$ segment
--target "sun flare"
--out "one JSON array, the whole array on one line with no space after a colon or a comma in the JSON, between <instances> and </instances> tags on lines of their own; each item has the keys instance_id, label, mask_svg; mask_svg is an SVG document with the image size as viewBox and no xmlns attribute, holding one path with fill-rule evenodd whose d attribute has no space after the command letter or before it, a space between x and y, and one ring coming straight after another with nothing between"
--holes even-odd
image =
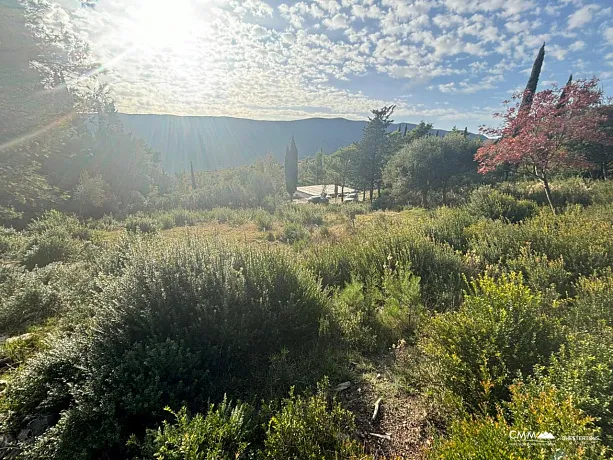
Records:
<instances>
[{"instance_id":1,"label":"sun flare","mask_svg":"<svg viewBox=\"0 0 613 460\"><path fill-rule=\"evenodd\" d=\"M174 51L191 36L194 30L196 17L193 5L190 0L154 0L142 3L136 12L134 25L133 29L127 32L134 43L141 48L152 51L167 50Z\"/></svg>"}]
</instances>

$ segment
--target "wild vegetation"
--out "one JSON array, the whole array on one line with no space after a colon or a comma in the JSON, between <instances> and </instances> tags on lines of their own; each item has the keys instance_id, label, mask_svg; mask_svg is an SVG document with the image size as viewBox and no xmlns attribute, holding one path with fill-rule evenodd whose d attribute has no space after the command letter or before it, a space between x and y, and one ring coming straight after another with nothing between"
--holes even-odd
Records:
<instances>
[{"instance_id":1,"label":"wild vegetation","mask_svg":"<svg viewBox=\"0 0 613 460\"><path fill-rule=\"evenodd\" d=\"M66 117L33 139L26 135L33 126L12 126L0 140L0 336L0 449L10 458L258 459L491 458L611 458L613 446L613 186L609 180L611 111L594 81L571 81L562 89L537 92L534 73L515 110L507 113L497 141L485 141L460 129L440 138L426 122L409 132L387 133L394 106L374 110L361 141L334 152L298 162L298 147L292 139L286 153L285 168L271 156L250 165L222 171L193 171L170 177L160 170L155 153L123 131L106 90L92 77L91 86L70 85L59 97L68 108L87 103L95 122ZM368 200L346 203L339 196L326 205L291 202L299 183L357 188ZM38 37L51 78L71 80L69 69L54 60L58 37ZM68 35L62 50L80 57L77 39ZM44 4L32 2L28 15L44 14ZM42 88L44 72L26 82Z\"/></svg>"}]
</instances>

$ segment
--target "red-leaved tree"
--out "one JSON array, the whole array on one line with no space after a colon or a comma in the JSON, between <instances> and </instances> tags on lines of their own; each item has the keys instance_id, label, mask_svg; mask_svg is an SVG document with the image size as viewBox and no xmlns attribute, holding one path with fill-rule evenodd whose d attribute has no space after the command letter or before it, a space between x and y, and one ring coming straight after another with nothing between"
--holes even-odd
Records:
<instances>
[{"instance_id":1,"label":"red-leaved tree","mask_svg":"<svg viewBox=\"0 0 613 460\"><path fill-rule=\"evenodd\" d=\"M563 88L554 87L534 94L531 106L527 108L520 108L523 93L518 93L513 96L515 104L502 113L495 113L495 117L504 119L500 128L480 128L483 134L500 138L497 142L482 147L476 152L475 159L479 165L479 172L484 174L505 163L519 166L543 183L549 205L555 214L555 208L552 201L549 179L552 172L568 167L584 167L589 164L584 157L573 152L570 146L586 141L606 144L610 142L605 131L600 128L604 117L599 111L594 109L603 103L603 92L598 86L598 79L582 80L570 82Z\"/></svg>"}]
</instances>

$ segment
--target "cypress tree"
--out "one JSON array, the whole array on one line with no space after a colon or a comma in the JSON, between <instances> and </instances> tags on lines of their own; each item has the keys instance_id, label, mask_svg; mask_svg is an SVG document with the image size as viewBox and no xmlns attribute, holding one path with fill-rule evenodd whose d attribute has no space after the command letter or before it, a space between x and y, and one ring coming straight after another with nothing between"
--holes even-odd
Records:
<instances>
[{"instance_id":1,"label":"cypress tree","mask_svg":"<svg viewBox=\"0 0 613 460\"><path fill-rule=\"evenodd\" d=\"M407 135L408 127L408 125L405 125L404 130L403 138L404 137L408 136Z\"/></svg>"},{"instance_id":2,"label":"cypress tree","mask_svg":"<svg viewBox=\"0 0 613 460\"><path fill-rule=\"evenodd\" d=\"M525 90L520 107L520 110L525 109L529 109L532 103L533 97L536 91L541 70L544 59L545 51L545 43L543 43L534 62L531 73L530 77L526 86Z\"/></svg>"},{"instance_id":3,"label":"cypress tree","mask_svg":"<svg viewBox=\"0 0 613 460\"><path fill-rule=\"evenodd\" d=\"M468 137L468 133L467 128L466 126L463 133L464 138L467 138Z\"/></svg>"},{"instance_id":4,"label":"cypress tree","mask_svg":"<svg viewBox=\"0 0 613 460\"><path fill-rule=\"evenodd\" d=\"M296 146L293 135L290 146L286 147L285 162L285 176L286 190L289 195L291 201L293 198L293 196L296 191L298 178L298 152Z\"/></svg>"},{"instance_id":5,"label":"cypress tree","mask_svg":"<svg viewBox=\"0 0 613 460\"><path fill-rule=\"evenodd\" d=\"M398 134L399 133L401 132L401 128L400 123L397 130Z\"/></svg>"},{"instance_id":6,"label":"cypress tree","mask_svg":"<svg viewBox=\"0 0 613 460\"><path fill-rule=\"evenodd\" d=\"M559 101L556 107L558 109L562 108L566 103L567 91L567 90L569 86L572 82L572 73L569 77L569 78L560 95Z\"/></svg>"}]
</instances>

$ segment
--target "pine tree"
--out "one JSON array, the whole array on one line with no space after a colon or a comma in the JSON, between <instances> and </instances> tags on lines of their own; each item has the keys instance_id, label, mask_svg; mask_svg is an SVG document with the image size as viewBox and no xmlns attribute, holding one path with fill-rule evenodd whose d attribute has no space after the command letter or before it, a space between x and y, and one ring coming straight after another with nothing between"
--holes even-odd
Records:
<instances>
[{"instance_id":1,"label":"pine tree","mask_svg":"<svg viewBox=\"0 0 613 460\"><path fill-rule=\"evenodd\" d=\"M373 115L363 129L363 137L359 145L359 150L357 170L357 176L364 191L368 188L371 202L373 200L375 188L380 189L382 181L382 171L389 158L393 152L393 143L388 135L387 130L389 126L393 121L390 118L395 107L396 106L386 106L378 110L372 110Z\"/></svg>"},{"instance_id":2,"label":"pine tree","mask_svg":"<svg viewBox=\"0 0 613 460\"><path fill-rule=\"evenodd\" d=\"M289 147L286 147L285 160L285 178L286 190L289 195L291 201L293 198L293 196L296 191L298 179L298 153L296 145L293 136Z\"/></svg>"}]
</instances>

